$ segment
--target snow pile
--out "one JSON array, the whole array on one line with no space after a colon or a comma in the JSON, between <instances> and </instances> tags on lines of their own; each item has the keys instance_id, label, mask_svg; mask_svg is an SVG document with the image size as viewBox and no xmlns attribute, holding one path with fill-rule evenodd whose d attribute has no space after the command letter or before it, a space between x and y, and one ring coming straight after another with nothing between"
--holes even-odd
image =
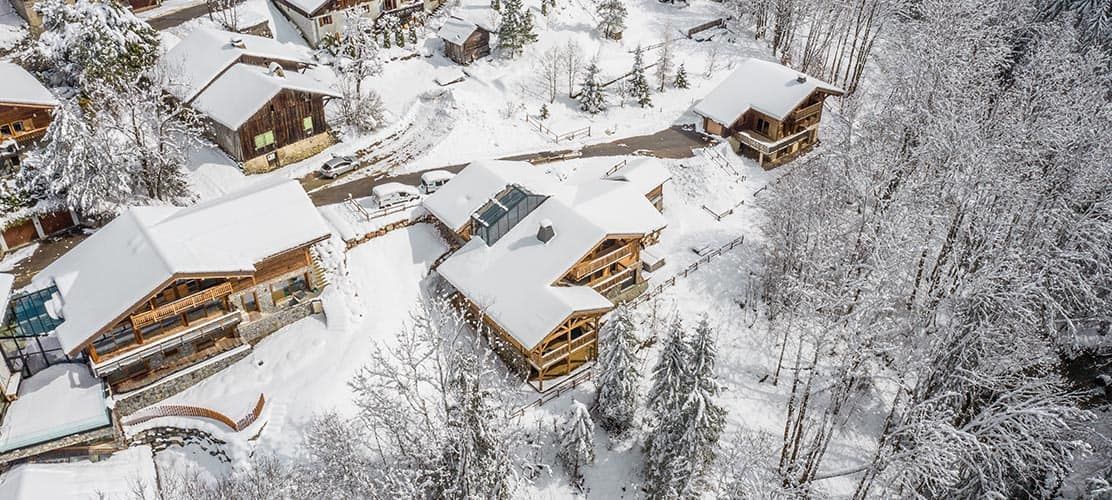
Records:
<instances>
[{"instance_id":1,"label":"snow pile","mask_svg":"<svg viewBox=\"0 0 1112 500\"><path fill-rule=\"evenodd\" d=\"M146 498L157 498L157 481L152 452L149 446L139 446L123 450L104 460L96 462L46 463L34 463L18 465L0 477L0 500L48 499L53 500L82 500L92 498L107 500L129 500L137 497Z\"/></svg>"},{"instance_id":2,"label":"snow pile","mask_svg":"<svg viewBox=\"0 0 1112 500\"><path fill-rule=\"evenodd\" d=\"M75 363L64 363L49 367L24 380L19 390L19 397L8 408L0 425L0 453L111 425L101 382L91 374L87 366Z\"/></svg>"}]
</instances>

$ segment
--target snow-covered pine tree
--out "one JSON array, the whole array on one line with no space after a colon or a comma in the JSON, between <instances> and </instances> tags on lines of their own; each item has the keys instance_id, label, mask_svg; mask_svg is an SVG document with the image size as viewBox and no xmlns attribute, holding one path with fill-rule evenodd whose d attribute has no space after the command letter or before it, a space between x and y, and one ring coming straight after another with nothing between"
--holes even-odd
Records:
<instances>
[{"instance_id":1,"label":"snow-covered pine tree","mask_svg":"<svg viewBox=\"0 0 1112 500\"><path fill-rule=\"evenodd\" d=\"M606 100L599 79L600 70L598 66L597 58L592 60L586 69L583 83L578 98L581 110L585 111L591 114L596 114L602 111L606 108Z\"/></svg>"},{"instance_id":2,"label":"snow-covered pine tree","mask_svg":"<svg viewBox=\"0 0 1112 500\"><path fill-rule=\"evenodd\" d=\"M657 362L653 369L652 376L652 385L646 399L646 404L651 414L654 424L660 421L662 416L678 411L688 391L690 376L688 372L688 363L690 356L690 349L681 319L676 316L670 326Z\"/></svg>"},{"instance_id":3,"label":"snow-covered pine tree","mask_svg":"<svg viewBox=\"0 0 1112 500\"><path fill-rule=\"evenodd\" d=\"M127 156L117 147L118 141L101 128L94 126L74 99L65 99L54 110L53 119L43 139L44 145L32 151L21 165L19 175L20 184L36 198L57 200L84 216L111 214L129 198L133 184L128 163L119 160Z\"/></svg>"},{"instance_id":4,"label":"snow-covered pine tree","mask_svg":"<svg viewBox=\"0 0 1112 500\"><path fill-rule=\"evenodd\" d=\"M651 97L651 90L646 78L643 60L643 49L639 44L634 53L634 61L632 70L629 78L630 86L630 94L641 107L652 106Z\"/></svg>"},{"instance_id":5,"label":"snow-covered pine tree","mask_svg":"<svg viewBox=\"0 0 1112 500\"><path fill-rule=\"evenodd\" d=\"M543 120L549 118L550 114L547 104L542 104L542 105L539 111L539 118Z\"/></svg>"},{"instance_id":6,"label":"snow-covered pine tree","mask_svg":"<svg viewBox=\"0 0 1112 500\"><path fill-rule=\"evenodd\" d=\"M159 51L159 35L144 21L139 19L127 8L118 2L91 0L77 0L71 4L63 0L47 0L34 5L42 17L43 31L29 50L30 59L47 75L52 86L66 86L81 89L99 81L119 87L133 84L138 77L155 64Z\"/></svg>"},{"instance_id":7,"label":"snow-covered pine tree","mask_svg":"<svg viewBox=\"0 0 1112 500\"><path fill-rule=\"evenodd\" d=\"M690 85L687 78L687 73L685 67L682 62L678 67L673 84L674 87L680 89L688 89Z\"/></svg>"},{"instance_id":8,"label":"snow-covered pine tree","mask_svg":"<svg viewBox=\"0 0 1112 500\"><path fill-rule=\"evenodd\" d=\"M599 22L598 29L604 37L613 39L620 35L625 28L625 20L628 13L626 8L621 0L603 0L598 6L598 16Z\"/></svg>"},{"instance_id":9,"label":"snow-covered pine tree","mask_svg":"<svg viewBox=\"0 0 1112 500\"><path fill-rule=\"evenodd\" d=\"M593 463L595 457L593 440L594 424L585 405L573 399L568 417L565 421L561 432L557 457L571 478L576 489L582 491L584 484L582 469L585 465Z\"/></svg>"},{"instance_id":10,"label":"snow-covered pine tree","mask_svg":"<svg viewBox=\"0 0 1112 500\"><path fill-rule=\"evenodd\" d=\"M638 340L628 308L619 306L610 320L603 327L600 342L600 353L597 370L598 376L596 383L598 390L594 409L600 425L605 429L617 435L622 435L633 426L638 400L641 375L638 369L639 360L636 355Z\"/></svg>"},{"instance_id":11,"label":"snow-covered pine tree","mask_svg":"<svg viewBox=\"0 0 1112 500\"><path fill-rule=\"evenodd\" d=\"M547 0L542 0L541 5L541 14L546 17L547 17L549 13Z\"/></svg>"},{"instance_id":12,"label":"snow-covered pine tree","mask_svg":"<svg viewBox=\"0 0 1112 500\"><path fill-rule=\"evenodd\" d=\"M720 438L725 426L725 410L716 401L721 390L714 372L717 354L717 344L713 330L705 315L696 328L696 332L690 343L691 348L689 364L690 370L689 390L681 409L671 426L673 434L673 459L679 470L672 478L680 480L673 488L684 497L697 497L703 486L702 481L708 465L714 462Z\"/></svg>"},{"instance_id":13,"label":"snow-covered pine tree","mask_svg":"<svg viewBox=\"0 0 1112 500\"><path fill-rule=\"evenodd\" d=\"M534 32L534 26L531 12L527 12L521 0L506 0L502 6L501 15L501 22L499 28L499 47L504 50L509 57L515 58L522 53L526 45L535 41L538 37Z\"/></svg>"}]
</instances>

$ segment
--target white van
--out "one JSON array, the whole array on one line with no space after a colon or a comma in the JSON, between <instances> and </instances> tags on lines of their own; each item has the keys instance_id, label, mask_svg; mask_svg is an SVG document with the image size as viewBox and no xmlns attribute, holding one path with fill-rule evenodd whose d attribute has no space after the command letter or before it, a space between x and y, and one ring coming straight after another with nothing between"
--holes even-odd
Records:
<instances>
[{"instance_id":1,"label":"white van","mask_svg":"<svg viewBox=\"0 0 1112 500\"><path fill-rule=\"evenodd\" d=\"M420 193L416 187L395 182L389 182L373 187L372 194L378 208L386 208L410 202L420 198Z\"/></svg>"},{"instance_id":2,"label":"white van","mask_svg":"<svg viewBox=\"0 0 1112 500\"><path fill-rule=\"evenodd\" d=\"M426 194L431 194L438 190L439 188L451 180L455 175L450 172L442 170L433 170L424 173L421 175L420 184L421 191Z\"/></svg>"}]
</instances>

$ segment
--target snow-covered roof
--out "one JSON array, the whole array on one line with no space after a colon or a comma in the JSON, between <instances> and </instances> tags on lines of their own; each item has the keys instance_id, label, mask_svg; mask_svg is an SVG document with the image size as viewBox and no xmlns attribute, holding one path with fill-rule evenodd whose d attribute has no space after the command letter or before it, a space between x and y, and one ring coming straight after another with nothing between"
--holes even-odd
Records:
<instances>
[{"instance_id":1,"label":"snow-covered roof","mask_svg":"<svg viewBox=\"0 0 1112 500\"><path fill-rule=\"evenodd\" d=\"M0 321L2 321L4 316L6 313L10 298L15 277L14 275L7 273L0 273Z\"/></svg>"},{"instance_id":2,"label":"snow-covered roof","mask_svg":"<svg viewBox=\"0 0 1112 500\"><path fill-rule=\"evenodd\" d=\"M628 165L618 170L609 176L608 179L628 182L646 194L657 187L662 185L670 179L670 173L657 162L649 158L628 160Z\"/></svg>"},{"instance_id":3,"label":"snow-covered roof","mask_svg":"<svg viewBox=\"0 0 1112 500\"><path fill-rule=\"evenodd\" d=\"M65 352L74 353L94 336L151 294L157 292L176 276L194 273L237 275L253 273L255 264L270 256L328 237L329 229L297 181L290 179L268 179L217 198L188 207L134 207L105 226L36 275L32 282L40 288L56 284L61 295L61 308L65 320L55 331Z\"/></svg>"},{"instance_id":4,"label":"snow-covered roof","mask_svg":"<svg viewBox=\"0 0 1112 500\"><path fill-rule=\"evenodd\" d=\"M20 66L10 62L0 61L0 103L11 104L21 104L39 106L58 106L58 100L32 75Z\"/></svg>"},{"instance_id":5,"label":"snow-covered roof","mask_svg":"<svg viewBox=\"0 0 1112 500\"><path fill-rule=\"evenodd\" d=\"M613 307L610 301L588 286L554 286L578 261L609 236L646 234L663 228L666 221L644 195L649 190L628 181L598 178L562 183L547 175L541 168L524 162L484 161L471 164L435 193L424 199L425 207L444 223L458 230L476 210L509 185L521 186L533 193L549 197L492 245L477 235L437 268L439 273L500 326L527 348L531 349L573 313ZM536 237L542 222L550 222L556 235L546 243Z\"/></svg>"},{"instance_id":6,"label":"snow-covered roof","mask_svg":"<svg viewBox=\"0 0 1112 500\"><path fill-rule=\"evenodd\" d=\"M750 58L743 61L729 76L694 107L694 112L723 124L730 125L749 110L753 109L779 120L783 119L817 89L839 95L845 92L837 87L810 76L803 75L804 81L800 82L801 73L777 63Z\"/></svg>"},{"instance_id":7,"label":"snow-covered roof","mask_svg":"<svg viewBox=\"0 0 1112 500\"><path fill-rule=\"evenodd\" d=\"M49 367L22 381L17 398L7 409L0 424L0 453L45 442L110 425L102 382L91 374L87 365L75 363L61 363Z\"/></svg>"},{"instance_id":8,"label":"snow-covered roof","mask_svg":"<svg viewBox=\"0 0 1112 500\"><path fill-rule=\"evenodd\" d=\"M270 69L238 62L222 74L192 101L192 107L229 129L236 130L261 109L283 90L292 90L336 97L341 95L325 84L307 75L291 71L274 72Z\"/></svg>"},{"instance_id":9,"label":"snow-covered roof","mask_svg":"<svg viewBox=\"0 0 1112 500\"><path fill-rule=\"evenodd\" d=\"M278 0L281 2L291 6L305 14L311 17L315 15L325 7L332 3L332 0Z\"/></svg>"},{"instance_id":10,"label":"snow-covered roof","mask_svg":"<svg viewBox=\"0 0 1112 500\"><path fill-rule=\"evenodd\" d=\"M438 32L438 36L448 42L458 45L462 45L479 27L475 23L454 17L447 20Z\"/></svg>"},{"instance_id":11,"label":"snow-covered roof","mask_svg":"<svg viewBox=\"0 0 1112 500\"><path fill-rule=\"evenodd\" d=\"M109 458L93 462L85 461L57 463L29 463L17 465L0 477L0 500L19 500L40 499L63 500L87 500L91 498L102 498L106 500L118 500L157 497L157 481L152 451L149 446L133 446L112 454ZM143 491L136 491L139 486Z\"/></svg>"},{"instance_id":12,"label":"snow-covered roof","mask_svg":"<svg viewBox=\"0 0 1112 500\"><path fill-rule=\"evenodd\" d=\"M423 205L446 226L458 231L467 223L473 213L507 185L514 184L522 186L537 194L549 194L557 189L556 179L548 175L543 169L524 162L517 162L493 160L482 160L471 163L448 183L423 200Z\"/></svg>"},{"instance_id":13,"label":"snow-covered roof","mask_svg":"<svg viewBox=\"0 0 1112 500\"><path fill-rule=\"evenodd\" d=\"M172 77L167 90L177 98L188 103L226 70L245 56L272 61L281 61L300 64L311 64L312 60L306 48L284 43L269 38L206 28L197 28L162 57L161 64ZM242 44L233 44L233 40L238 40Z\"/></svg>"}]
</instances>

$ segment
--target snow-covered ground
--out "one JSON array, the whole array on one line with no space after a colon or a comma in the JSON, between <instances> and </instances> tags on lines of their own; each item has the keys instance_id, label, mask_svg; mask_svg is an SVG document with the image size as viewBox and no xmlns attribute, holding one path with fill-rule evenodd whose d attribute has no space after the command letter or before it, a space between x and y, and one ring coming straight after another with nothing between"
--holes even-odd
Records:
<instances>
[{"instance_id":1,"label":"snow-covered ground","mask_svg":"<svg viewBox=\"0 0 1112 500\"><path fill-rule=\"evenodd\" d=\"M0 3L0 55L13 48L29 34L26 23L18 14L10 3L5 1Z\"/></svg>"},{"instance_id":2,"label":"snow-covered ground","mask_svg":"<svg viewBox=\"0 0 1112 500\"><path fill-rule=\"evenodd\" d=\"M48 499L55 500L84 500L95 498L106 500L130 500L138 498L157 498L157 480L151 449L146 446L138 446L114 454L105 460L97 462L52 463L38 463L18 465L0 477L0 500Z\"/></svg>"}]
</instances>

